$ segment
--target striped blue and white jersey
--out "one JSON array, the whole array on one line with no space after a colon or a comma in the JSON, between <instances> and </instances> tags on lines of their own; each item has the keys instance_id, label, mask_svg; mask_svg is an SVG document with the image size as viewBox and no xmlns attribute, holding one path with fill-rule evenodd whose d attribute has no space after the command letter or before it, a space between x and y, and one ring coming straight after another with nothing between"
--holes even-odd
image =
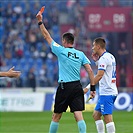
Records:
<instances>
[{"instance_id":1,"label":"striped blue and white jersey","mask_svg":"<svg viewBox=\"0 0 133 133\"><path fill-rule=\"evenodd\" d=\"M111 54L107 52L104 52L100 58L99 59L97 63L98 63L98 70L103 70L105 71L103 76L99 82L99 94L102 95L114 95L118 94L118 91L116 85L116 62L115 57Z\"/></svg>"}]
</instances>

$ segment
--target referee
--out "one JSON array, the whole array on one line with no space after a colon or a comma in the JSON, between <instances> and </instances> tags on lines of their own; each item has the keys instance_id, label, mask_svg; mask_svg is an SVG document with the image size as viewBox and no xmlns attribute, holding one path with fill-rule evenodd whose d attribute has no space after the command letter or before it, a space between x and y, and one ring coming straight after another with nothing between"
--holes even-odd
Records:
<instances>
[{"instance_id":1,"label":"referee","mask_svg":"<svg viewBox=\"0 0 133 133\"><path fill-rule=\"evenodd\" d=\"M67 112L66 111L69 105L71 113L73 113L78 126L79 132L80 133L86 133L86 126L85 122L83 118L82 112L85 108L84 103L84 94L81 83L80 82L80 70L81 66L84 66L89 75L91 87L91 91L90 93L92 97L95 97L95 93L94 76L93 72L91 68L89 59L86 57L84 53L80 51L73 48L74 38L73 34L69 33L64 33L62 37L62 46L56 43L51 37L44 25L42 21L42 10L40 10L37 15L36 15L41 32L43 36L46 40L50 46L53 53L57 56L59 65L59 77L58 81L59 85L57 90L55 99L54 112L52 118L51 125L50 123L49 133L56 133L58 129L59 123L59 119L60 121L63 112Z\"/></svg>"}]
</instances>

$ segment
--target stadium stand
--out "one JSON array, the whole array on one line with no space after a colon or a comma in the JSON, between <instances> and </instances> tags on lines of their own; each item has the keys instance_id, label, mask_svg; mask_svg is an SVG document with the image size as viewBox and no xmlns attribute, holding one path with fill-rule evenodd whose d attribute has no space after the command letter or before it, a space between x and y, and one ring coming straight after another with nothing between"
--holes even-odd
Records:
<instances>
[{"instance_id":1,"label":"stadium stand","mask_svg":"<svg viewBox=\"0 0 133 133\"><path fill-rule=\"evenodd\" d=\"M76 37L75 45L78 49L83 50L89 57L91 53L87 51L87 48L91 46L88 44L88 40L91 41L97 33L88 34L86 29L86 25L83 20L84 18L84 7L87 6L91 7L92 6L97 6L101 7L110 6L133 6L133 1L131 0L126 1L124 0L66 0L59 0L53 3L51 0L41 0L33 1L21 0L17 1L11 0L1 1L0 8L1 13L0 20L0 67L2 71L11 67L15 65L16 69L23 71L21 77L23 87L28 86L27 82L27 75L30 69L33 68L35 69L36 80L37 86L53 86L57 85L58 73L58 68L57 61L56 57L52 54L50 49L48 45L43 38L39 30L35 16L38 11L42 5L46 5L46 10L44 13L44 22L47 28L56 42L61 43L61 36L62 32L68 31L73 32ZM70 20L68 23L60 24L59 17L61 13L68 14ZM128 77L131 78L130 67L128 67ZM128 83L127 86L129 86L133 83ZM86 76L86 83L88 80ZM3 86L7 88L7 85ZM10 80L6 82L11 82ZM94 68L95 70L95 65Z\"/></svg>"}]
</instances>

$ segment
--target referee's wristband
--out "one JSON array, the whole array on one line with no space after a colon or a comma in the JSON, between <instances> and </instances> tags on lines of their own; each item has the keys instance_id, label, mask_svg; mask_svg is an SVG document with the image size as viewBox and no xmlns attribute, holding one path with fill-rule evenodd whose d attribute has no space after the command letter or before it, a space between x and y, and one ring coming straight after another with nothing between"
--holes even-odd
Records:
<instances>
[{"instance_id":1,"label":"referee's wristband","mask_svg":"<svg viewBox=\"0 0 133 133\"><path fill-rule=\"evenodd\" d=\"M90 91L96 91L95 86L96 85L91 85L90 87Z\"/></svg>"},{"instance_id":2,"label":"referee's wristband","mask_svg":"<svg viewBox=\"0 0 133 133\"><path fill-rule=\"evenodd\" d=\"M41 21L39 22L38 23L39 26L44 23Z\"/></svg>"}]
</instances>

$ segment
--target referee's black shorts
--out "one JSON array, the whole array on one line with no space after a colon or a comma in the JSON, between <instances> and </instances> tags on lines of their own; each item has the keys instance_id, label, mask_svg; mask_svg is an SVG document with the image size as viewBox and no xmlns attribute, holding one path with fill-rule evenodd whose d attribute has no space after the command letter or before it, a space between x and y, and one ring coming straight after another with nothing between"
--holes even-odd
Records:
<instances>
[{"instance_id":1,"label":"referee's black shorts","mask_svg":"<svg viewBox=\"0 0 133 133\"><path fill-rule=\"evenodd\" d=\"M81 111L85 109L84 100L84 94L81 83L79 82L81 81L72 81L74 82L60 83L59 82L59 86L58 86L55 98L54 113L59 113L66 112L66 111L69 105L70 108L70 111L73 112L77 111Z\"/></svg>"}]
</instances>

